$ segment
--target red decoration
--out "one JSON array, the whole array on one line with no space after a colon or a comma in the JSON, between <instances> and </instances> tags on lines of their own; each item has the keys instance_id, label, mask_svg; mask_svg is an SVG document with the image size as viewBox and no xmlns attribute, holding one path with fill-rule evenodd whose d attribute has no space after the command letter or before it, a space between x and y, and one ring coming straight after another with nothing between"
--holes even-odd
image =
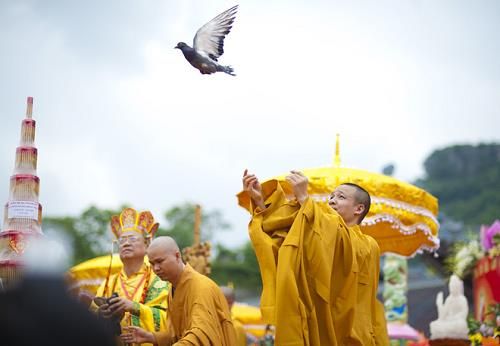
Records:
<instances>
[{"instance_id":1,"label":"red decoration","mask_svg":"<svg viewBox=\"0 0 500 346\"><path fill-rule=\"evenodd\" d=\"M487 256L477 261L474 271L473 283L474 295L475 318L480 321L483 321L486 309L488 305L500 302L500 256L498 256L491 258Z\"/></svg>"}]
</instances>

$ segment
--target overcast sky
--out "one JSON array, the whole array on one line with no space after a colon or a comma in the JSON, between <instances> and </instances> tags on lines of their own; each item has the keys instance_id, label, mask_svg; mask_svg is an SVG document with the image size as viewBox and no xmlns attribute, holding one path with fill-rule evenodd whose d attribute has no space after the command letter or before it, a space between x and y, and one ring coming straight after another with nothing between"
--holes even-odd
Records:
<instances>
[{"instance_id":1,"label":"overcast sky","mask_svg":"<svg viewBox=\"0 0 500 346\"><path fill-rule=\"evenodd\" d=\"M371 1L308 1L242 0L234 27L225 42L225 53L218 61L234 66L237 77L221 74L203 76L185 61L180 51L172 49L180 40L190 44L198 27L236 3L225 0L14 1L0 0L0 200L7 201L9 182L27 95L35 97L34 117L37 121L38 173L41 180L41 201L45 215L76 215L91 204L101 207L116 207L126 202L139 209L151 209L158 218L169 207L186 201L200 203L205 209L220 209L232 225L234 231L217 236L228 245L242 244L247 238L247 214L237 206L235 196L241 185L241 173L246 166L264 178L294 169L331 165L336 132L341 134L342 165L378 172L388 162L396 163L396 177L409 182L423 175L422 162L433 150L454 144L500 141L500 1L416 0Z\"/></svg>"}]
</instances>

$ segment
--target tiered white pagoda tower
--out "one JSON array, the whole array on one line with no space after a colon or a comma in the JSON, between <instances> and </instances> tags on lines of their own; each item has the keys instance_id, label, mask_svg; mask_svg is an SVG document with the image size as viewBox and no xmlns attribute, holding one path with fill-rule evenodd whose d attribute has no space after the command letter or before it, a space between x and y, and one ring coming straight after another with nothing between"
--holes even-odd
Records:
<instances>
[{"instance_id":1,"label":"tiered white pagoda tower","mask_svg":"<svg viewBox=\"0 0 500 346\"><path fill-rule=\"evenodd\" d=\"M33 98L28 96L26 118L22 121L20 145L17 147L14 171L10 179L10 188L9 199L5 206L3 225L0 235L0 277L4 286L9 286L19 278L22 265L22 258L24 250L28 242L43 234L41 229L42 217L42 208L38 201L40 180L36 174L37 164L37 149L34 144L35 138L35 128L36 122L32 118Z\"/></svg>"}]
</instances>

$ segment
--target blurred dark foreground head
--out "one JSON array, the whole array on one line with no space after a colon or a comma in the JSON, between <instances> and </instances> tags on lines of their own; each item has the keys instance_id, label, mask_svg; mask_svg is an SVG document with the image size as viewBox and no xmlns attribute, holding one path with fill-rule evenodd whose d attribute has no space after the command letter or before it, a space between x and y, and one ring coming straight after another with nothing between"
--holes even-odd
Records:
<instances>
[{"instance_id":1,"label":"blurred dark foreground head","mask_svg":"<svg viewBox=\"0 0 500 346\"><path fill-rule=\"evenodd\" d=\"M16 287L0 294L0 344L5 346L52 345L115 345L112 333L91 313L86 308L67 293L67 289L61 276L37 275L30 274Z\"/></svg>"},{"instance_id":2,"label":"blurred dark foreground head","mask_svg":"<svg viewBox=\"0 0 500 346\"><path fill-rule=\"evenodd\" d=\"M46 238L39 238L33 247L27 248L23 257L25 271L22 280L16 285L0 293L0 345L5 346L60 345L84 346L97 345L101 346L115 345L112 333L81 303L69 295L64 279L64 274L67 269L68 257L67 253L61 241L52 241Z\"/></svg>"}]
</instances>

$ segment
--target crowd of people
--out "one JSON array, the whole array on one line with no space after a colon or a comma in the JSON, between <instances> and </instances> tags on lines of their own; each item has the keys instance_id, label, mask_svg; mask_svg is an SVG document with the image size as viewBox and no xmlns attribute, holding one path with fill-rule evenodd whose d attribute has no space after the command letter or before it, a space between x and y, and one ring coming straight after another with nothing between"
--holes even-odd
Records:
<instances>
[{"instance_id":1,"label":"crowd of people","mask_svg":"<svg viewBox=\"0 0 500 346\"><path fill-rule=\"evenodd\" d=\"M261 185L257 177L245 170L243 178L243 190L238 196L239 204L250 212L249 234L259 263L263 287L260 305L263 320L269 327L261 345L389 345L382 304L376 298L378 284L380 251L374 239L361 233L359 225L370 208L370 195L361 187L354 184L342 184L333 191L327 205L314 201L308 194L308 179L300 172L293 170L286 180L293 192L293 198L285 195L282 182L272 180ZM149 211L139 212L130 207L111 219L111 228L119 243L119 253L123 266L120 272L107 277L84 311L79 310L79 316L88 320L87 332L75 333L73 343L84 342L88 345L93 343L89 338L100 338L107 341L94 343L101 345L121 343L127 345L218 345L222 346L247 345L248 339L243 326L231 316L231 308L234 301L234 290L228 287L220 287L208 277L199 273L184 261L175 239L163 236L154 238L158 225ZM16 310L11 302L24 299L21 294L33 298L45 291L33 292L22 285L19 291L0 296L0 321L6 317L5 309ZM48 334L54 340L73 331L62 327L39 335L39 344L43 344L43 335ZM18 345L29 344L21 342L15 331L9 333ZM44 299L47 304L57 308L60 302ZM24 316L24 311L19 307L12 316ZM26 337L36 338L38 334L25 333Z\"/></svg>"}]
</instances>

